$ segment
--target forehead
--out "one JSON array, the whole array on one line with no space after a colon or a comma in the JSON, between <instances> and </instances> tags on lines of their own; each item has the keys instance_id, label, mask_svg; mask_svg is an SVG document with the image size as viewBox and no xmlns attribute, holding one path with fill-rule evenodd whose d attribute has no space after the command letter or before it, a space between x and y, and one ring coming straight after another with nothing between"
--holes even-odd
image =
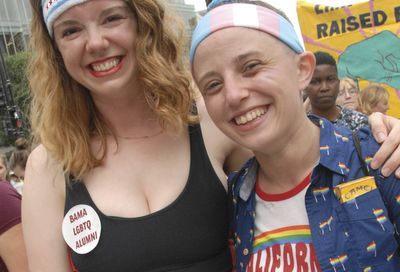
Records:
<instances>
[{"instance_id":1,"label":"forehead","mask_svg":"<svg viewBox=\"0 0 400 272\"><path fill-rule=\"evenodd\" d=\"M335 66L327 64L322 64L316 66L314 71L313 78L327 77L332 76L337 76L337 71Z\"/></svg>"},{"instance_id":2,"label":"forehead","mask_svg":"<svg viewBox=\"0 0 400 272\"><path fill-rule=\"evenodd\" d=\"M84 2L71 6L73 7L67 8L66 8L64 12L60 14L58 18L55 20L63 19L63 17L69 17L84 16L84 15L88 16L96 12L102 12L105 10L121 7L126 7L127 5L126 1L120 0L92 0Z\"/></svg>"},{"instance_id":3,"label":"forehead","mask_svg":"<svg viewBox=\"0 0 400 272\"><path fill-rule=\"evenodd\" d=\"M218 55L221 53L230 53L232 56L241 54L250 50L264 53L266 55L273 55L283 53L285 49L290 50L286 45L271 35L263 31L251 28L234 26L234 27L224 28L213 33L203 40L198 47L195 54L194 65L199 58L203 60L208 60L204 57L204 53Z\"/></svg>"}]
</instances>

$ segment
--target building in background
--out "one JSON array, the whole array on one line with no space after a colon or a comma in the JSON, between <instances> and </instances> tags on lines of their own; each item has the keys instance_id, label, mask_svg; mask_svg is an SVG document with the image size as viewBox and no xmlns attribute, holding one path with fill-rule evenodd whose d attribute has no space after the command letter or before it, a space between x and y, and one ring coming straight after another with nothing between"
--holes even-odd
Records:
<instances>
[{"instance_id":1,"label":"building in background","mask_svg":"<svg viewBox=\"0 0 400 272\"><path fill-rule=\"evenodd\" d=\"M191 4L186 4L184 0L166 0L167 5L178 15L181 16L184 22L187 35L190 37L197 23L197 18L197 14L195 10L195 6ZM196 22L194 25L193 20L195 20Z\"/></svg>"},{"instance_id":2,"label":"building in background","mask_svg":"<svg viewBox=\"0 0 400 272\"><path fill-rule=\"evenodd\" d=\"M0 0L0 52L5 56L13 55L17 52L23 51L27 50L27 46L29 38L29 21L31 17L31 10L29 0Z\"/></svg>"}]
</instances>

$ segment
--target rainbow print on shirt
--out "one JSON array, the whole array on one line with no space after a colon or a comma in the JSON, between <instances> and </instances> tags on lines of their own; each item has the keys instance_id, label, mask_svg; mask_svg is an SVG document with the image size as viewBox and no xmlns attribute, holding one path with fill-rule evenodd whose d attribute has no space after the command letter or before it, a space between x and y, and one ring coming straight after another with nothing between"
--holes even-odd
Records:
<instances>
[{"instance_id":1,"label":"rainbow print on shirt","mask_svg":"<svg viewBox=\"0 0 400 272\"><path fill-rule=\"evenodd\" d=\"M312 192L314 196L314 198L317 204L318 200L318 196L320 196L320 194L325 202L326 200L325 196L329 193L329 187L319 187L321 188L316 188L312 189Z\"/></svg>"},{"instance_id":2,"label":"rainbow print on shirt","mask_svg":"<svg viewBox=\"0 0 400 272\"><path fill-rule=\"evenodd\" d=\"M334 270L336 272L336 266L340 263L339 258L335 257L336 258L331 258L329 259L330 263Z\"/></svg>"},{"instance_id":3,"label":"rainbow print on shirt","mask_svg":"<svg viewBox=\"0 0 400 272\"><path fill-rule=\"evenodd\" d=\"M305 225L295 226L287 227L264 233L256 237L255 237L253 245L253 250L256 251L270 247L276 244L295 243L303 242L304 243L311 243L311 232L309 226Z\"/></svg>"},{"instance_id":4,"label":"rainbow print on shirt","mask_svg":"<svg viewBox=\"0 0 400 272\"><path fill-rule=\"evenodd\" d=\"M336 270L336 266L340 264L342 267L344 271L346 271L345 264L349 258L348 257L346 254L344 254L337 257L331 258L330 259L330 263L334 270L335 272Z\"/></svg>"},{"instance_id":5,"label":"rainbow print on shirt","mask_svg":"<svg viewBox=\"0 0 400 272\"><path fill-rule=\"evenodd\" d=\"M373 158L369 156L367 156L364 160L366 164L367 170L370 171L369 167L371 162L372 162Z\"/></svg>"},{"instance_id":6,"label":"rainbow print on shirt","mask_svg":"<svg viewBox=\"0 0 400 272\"><path fill-rule=\"evenodd\" d=\"M393 253L389 255L388 255L386 259L387 261L391 261L394 255L394 253Z\"/></svg>"},{"instance_id":7,"label":"rainbow print on shirt","mask_svg":"<svg viewBox=\"0 0 400 272\"><path fill-rule=\"evenodd\" d=\"M349 169L344 163L340 162L339 161L338 165L340 169L342 174L344 174L344 171L349 172Z\"/></svg>"},{"instance_id":8,"label":"rainbow print on shirt","mask_svg":"<svg viewBox=\"0 0 400 272\"><path fill-rule=\"evenodd\" d=\"M329 156L330 155L329 152L329 146L327 145L323 146L320 146L320 151L326 151L327 155Z\"/></svg>"},{"instance_id":9,"label":"rainbow print on shirt","mask_svg":"<svg viewBox=\"0 0 400 272\"><path fill-rule=\"evenodd\" d=\"M337 143L339 138L340 140L342 137L343 136L335 131L334 132L334 133Z\"/></svg>"},{"instance_id":10,"label":"rainbow print on shirt","mask_svg":"<svg viewBox=\"0 0 400 272\"><path fill-rule=\"evenodd\" d=\"M325 221L321 222L319 226L321 230L321 234L324 235L325 233L325 229L327 226L329 231L333 230L331 228L331 224L333 220L333 217L331 216Z\"/></svg>"},{"instance_id":11,"label":"rainbow print on shirt","mask_svg":"<svg viewBox=\"0 0 400 272\"><path fill-rule=\"evenodd\" d=\"M345 254L343 255L342 255L338 257L339 261L341 264L344 270L346 270L344 265L347 260L349 259L347 255Z\"/></svg>"},{"instance_id":12,"label":"rainbow print on shirt","mask_svg":"<svg viewBox=\"0 0 400 272\"><path fill-rule=\"evenodd\" d=\"M376 219L380 225L383 230L384 232L385 230L385 229L383 225L387 220L386 216L384 215L383 214L383 209L373 209L373 212L376 218Z\"/></svg>"},{"instance_id":13,"label":"rainbow print on shirt","mask_svg":"<svg viewBox=\"0 0 400 272\"><path fill-rule=\"evenodd\" d=\"M320 271L319 265L317 259L314 248L312 244L310 227L307 225L297 225L293 226L285 227L265 232L255 237L253 244L253 251L246 271L274 271L277 269L284 269L281 271L292 271L293 267L307 267L307 271L312 271L316 272Z\"/></svg>"},{"instance_id":14,"label":"rainbow print on shirt","mask_svg":"<svg viewBox=\"0 0 400 272\"><path fill-rule=\"evenodd\" d=\"M377 254L376 249L376 244L373 240L367 247L367 251L370 252L374 252L374 256L375 258Z\"/></svg>"}]
</instances>

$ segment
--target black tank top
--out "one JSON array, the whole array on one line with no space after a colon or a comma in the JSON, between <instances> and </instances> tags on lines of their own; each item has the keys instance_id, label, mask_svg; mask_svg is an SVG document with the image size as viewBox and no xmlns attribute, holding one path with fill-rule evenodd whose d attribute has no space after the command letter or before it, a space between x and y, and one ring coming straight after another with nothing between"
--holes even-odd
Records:
<instances>
[{"instance_id":1,"label":"black tank top","mask_svg":"<svg viewBox=\"0 0 400 272\"><path fill-rule=\"evenodd\" d=\"M190 137L190 170L189 177L183 191L174 202L161 210L143 217L133 218L123 218L104 215L96 206L92 200L83 182L73 181L67 187L65 209L65 213L72 207L79 204L85 204L90 206L96 211L100 218L102 230L98 245L91 252L81 255L71 250L71 260L79 272L90 272L171 271L200 272L231 271L231 258L228 246L228 202L227 195L211 164L205 148L199 124L189 127Z\"/></svg>"}]
</instances>

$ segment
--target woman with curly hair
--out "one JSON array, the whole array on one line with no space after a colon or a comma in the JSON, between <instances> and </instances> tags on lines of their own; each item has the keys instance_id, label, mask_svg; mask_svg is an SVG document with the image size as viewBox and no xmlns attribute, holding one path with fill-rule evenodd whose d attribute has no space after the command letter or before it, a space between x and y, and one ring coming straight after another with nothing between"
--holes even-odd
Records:
<instances>
[{"instance_id":1,"label":"woman with curly hair","mask_svg":"<svg viewBox=\"0 0 400 272\"><path fill-rule=\"evenodd\" d=\"M389 92L383 87L376 84L371 84L362 90L359 95L358 100L359 106L359 110L368 116L374 112L380 112L384 114L389 110Z\"/></svg>"},{"instance_id":2,"label":"woman with curly hair","mask_svg":"<svg viewBox=\"0 0 400 272\"><path fill-rule=\"evenodd\" d=\"M220 132L211 121L200 98L195 96L190 75L184 64L185 46L180 25L172 19L159 0L31 0L33 15L31 28L33 56L30 66L30 81L32 93L31 119L35 142L39 144L29 157L26 169L22 209L24 234L31 271L147 271L231 271L231 259L228 243L228 203L226 174L238 167L250 153L235 144Z\"/></svg>"}]
</instances>

